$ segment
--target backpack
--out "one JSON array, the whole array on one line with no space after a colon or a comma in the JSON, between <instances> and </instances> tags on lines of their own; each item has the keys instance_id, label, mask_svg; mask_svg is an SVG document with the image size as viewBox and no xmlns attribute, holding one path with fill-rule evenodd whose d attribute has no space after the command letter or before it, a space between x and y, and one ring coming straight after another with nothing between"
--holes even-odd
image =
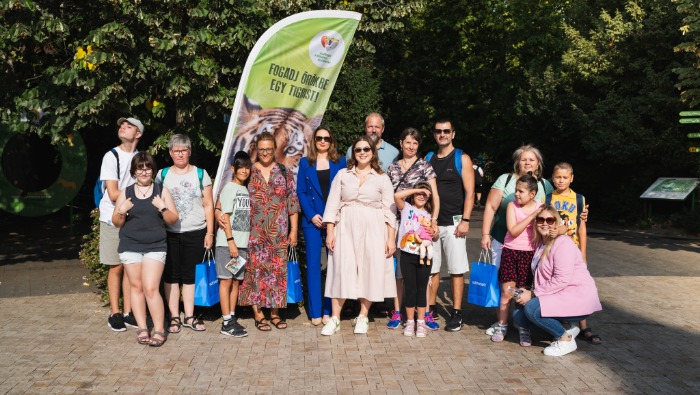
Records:
<instances>
[{"instance_id":1,"label":"backpack","mask_svg":"<svg viewBox=\"0 0 700 395\"><path fill-rule=\"evenodd\" d=\"M203 190L203 177L204 173L203 169L199 168L197 168L197 173L199 181L200 189L200 191ZM163 167L161 174L161 183L164 184L164 182L165 178L171 167L169 166L164 168Z\"/></svg>"},{"instance_id":2,"label":"backpack","mask_svg":"<svg viewBox=\"0 0 700 395\"><path fill-rule=\"evenodd\" d=\"M579 227L581 221L580 217L584 202L584 198L582 194L576 193L576 197L577 213L576 219L577 227ZM546 195L545 200L545 205L551 205L552 199L552 195L551 193Z\"/></svg>"},{"instance_id":3,"label":"backpack","mask_svg":"<svg viewBox=\"0 0 700 395\"><path fill-rule=\"evenodd\" d=\"M455 166L461 178L462 174L462 156L463 152L461 149L455 148L455 154L454 158ZM435 152L431 151L426 155L425 160L430 163L431 158L434 156Z\"/></svg>"},{"instance_id":4,"label":"backpack","mask_svg":"<svg viewBox=\"0 0 700 395\"><path fill-rule=\"evenodd\" d=\"M93 194L95 206L99 208L100 202L102 199L106 190L106 186L105 182L101 180L98 175L98 178L94 187ZM120 178L120 165L119 156L115 148L109 150L115 157L117 161L117 167L118 181Z\"/></svg>"}]
</instances>

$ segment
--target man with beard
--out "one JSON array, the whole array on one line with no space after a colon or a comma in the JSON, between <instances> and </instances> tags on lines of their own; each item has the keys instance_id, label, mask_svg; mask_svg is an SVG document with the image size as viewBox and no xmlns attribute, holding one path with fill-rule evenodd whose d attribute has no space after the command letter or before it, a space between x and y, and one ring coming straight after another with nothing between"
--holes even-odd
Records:
<instances>
[{"instance_id":1,"label":"man with beard","mask_svg":"<svg viewBox=\"0 0 700 395\"><path fill-rule=\"evenodd\" d=\"M376 144L378 154L379 164L382 170L386 172L389 166L398 158L399 150L381 138L385 128L384 119L379 113L371 113L366 117L365 124L365 129L366 133ZM346 156L348 159L352 157L351 147L348 148Z\"/></svg>"}]
</instances>

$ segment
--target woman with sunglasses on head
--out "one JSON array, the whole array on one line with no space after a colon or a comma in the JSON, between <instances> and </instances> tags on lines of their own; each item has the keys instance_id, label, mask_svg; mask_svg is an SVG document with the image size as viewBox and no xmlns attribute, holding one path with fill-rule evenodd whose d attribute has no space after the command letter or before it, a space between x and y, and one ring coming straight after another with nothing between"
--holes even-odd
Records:
<instances>
[{"instance_id":1,"label":"woman with sunglasses on head","mask_svg":"<svg viewBox=\"0 0 700 395\"><path fill-rule=\"evenodd\" d=\"M138 326L137 335L137 343L160 347L167 339L164 326L164 311L163 300L159 292L160 279L163 273L167 250L165 225L171 225L177 222L179 216L173 199L168 189L153 181L156 164L152 156L147 152L139 152L132 158L130 175L136 179L136 183L121 191L115 205L112 221L116 227L120 228L118 253L131 285L131 300L133 312ZM146 303L151 314L154 324L153 333L149 334L146 322Z\"/></svg>"},{"instance_id":2,"label":"woman with sunglasses on head","mask_svg":"<svg viewBox=\"0 0 700 395\"><path fill-rule=\"evenodd\" d=\"M348 162L348 168L338 172L332 183L322 222L327 226L326 246L329 252L328 267L325 290L325 296L332 298L332 316L322 331L322 335L330 336L340 330L340 314L345 299L359 299L361 307L354 329L354 334L366 334L368 329L368 313L372 302L379 302L396 296L396 287L392 256L396 249L395 238L396 215L391 212L390 207L394 201L393 187L389 178L380 168L375 144L367 135L357 138L352 147L352 157Z\"/></svg>"},{"instance_id":3,"label":"woman with sunglasses on head","mask_svg":"<svg viewBox=\"0 0 700 395\"><path fill-rule=\"evenodd\" d=\"M251 305L254 313L255 326L258 330L267 332L271 330L270 324L281 330L287 328L287 323L278 310L287 306L287 262L289 247L296 247L297 242L299 202L296 193L293 175L289 170L275 162L276 140L271 132L263 132L258 136L254 147L257 153L257 161L252 165L248 186L250 205L250 232L248 246L248 254L249 258L243 283L241 287L239 301L240 305ZM270 320L268 323L262 309L270 307Z\"/></svg>"},{"instance_id":4,"label":"woman with sunglasses on head","mask_svg":"<svg viewBox=\"0 0 700 395\"><path fill-rule=\"evenodd\" d=\"M518 327L529 329L534 325L543 329L554 337L554 341L543 351L546 356L561 356L577 350L575 339L580 330L575 323L585 319L591 314L602 309L595 283L588 270L580 251L572 239L565 235L561 235L558 229L563 223L558 211L548 205L535 219L538 246L532 262L532 269L534 276L534 286L532 290L520 289L514 300L518 304L513 314L514 322ZM562 323L569 323L569 329L563 327ZM531 344L521 344L527 347Z\"/></svg>"},{"instance_id":5,"label":"woman with sunglasses on head","mask_svg":"<svg viewBox=\"0 0 700 395\"><path fill-rule=\"evenodd\" d=\"M321 286L321 255L326 231L323 222L323 215L330 191L330 185L339 170L347 167L346 158L338 154L335 140L331 131L327 126L320 125L313 134L309 154L300 160L297 177L296 191L302 211L301 224L304 236L306 251L306 265L308 305L306 311L314 326L327 323L331 314L331 302L329 298L323 298L323 292Z\"/></svg>"},{"instance_id":6,"label":"woman with sunglasses on head","mask_svg":"<svg viewBox=\"0 0 700 395\"><path fill-rule=\"evenodd\" d=\"M410 127L403 130L400 136L401 158L389 166L387 173L392 182L394 194L410 188L420 182L428 182L432 193L430 197L432 218L431 225L433 233L437 233L437 220L440 210L439 196L437 191L436 174L431 164L418 156L420 145L422 141L421 134L417 129ZM394 308L390 319L387 324L388 329L397 329L402 321L401 308L403 285L400 260L397 266L397 296L394 300ZM424 318L428 327L432 330L439 330L439 325L434 319L432 311L427 310L424 317L418 317L420 320ZM399 213L396 218L401 218ZM401 256L397 254L397 260Z\"/></svg>"}]
</instances>

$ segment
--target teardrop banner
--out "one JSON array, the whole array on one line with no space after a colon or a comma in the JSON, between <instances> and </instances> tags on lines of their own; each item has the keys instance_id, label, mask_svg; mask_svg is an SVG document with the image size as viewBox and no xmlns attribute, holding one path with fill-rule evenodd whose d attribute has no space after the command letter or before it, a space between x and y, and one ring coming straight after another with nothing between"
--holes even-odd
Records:
<instances>
[{"instance_id":1,"label":"teardrop banner","mask_svg":"<svg viewBox=\"0 0 700 395\"><path fill-rule=\"evenodd\" d=\"M700 138L700 133L688 133L687 136L689 138Z\"/></svg>"},{"instance_id":2,"label":"teardrop banner","mask_svg":"<svg viewBox=\"0 0 700 395\"><path fill-rule=\"evenodd\" d=\"M320 124L343 63L361 18L361 13L345 11L329 11L324 10L299 13L279 21L265 32L254 46L244 67L228 126L213 191L215 200L217 200L222 187L232 179L231 165L234 155L241 150L248 152L254 161L257 154L252 144L260 133L267 131L272 133L276 140L275 160L284 166L296 176L299 160L309 152L313 132Z\"/></svg>"}]
</instances>

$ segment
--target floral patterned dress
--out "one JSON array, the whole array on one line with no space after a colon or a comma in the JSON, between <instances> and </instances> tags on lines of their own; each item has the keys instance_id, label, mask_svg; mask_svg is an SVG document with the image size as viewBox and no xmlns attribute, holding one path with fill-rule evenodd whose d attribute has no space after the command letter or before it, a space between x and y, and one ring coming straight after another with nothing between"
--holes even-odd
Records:
<instances>
[{"instance_id":1,"label":"floral patterned dress","mask_svg":"<svg viewBox=\"0 0 700 395\"><path fill-rule=\"evenodd\" d=\"M296 187L292 174L287 169L285 178L279 166L275 162L271 170L269 182L266 182L261 172L256 166L252 166L249 184L251 224L248 251L249 260L240 293L239 301L240 305L253 305L270 308L285 308L287 303L287 267L289 216L300 212L300 205L295 191Z\"/></svg>"}]
</instances>

